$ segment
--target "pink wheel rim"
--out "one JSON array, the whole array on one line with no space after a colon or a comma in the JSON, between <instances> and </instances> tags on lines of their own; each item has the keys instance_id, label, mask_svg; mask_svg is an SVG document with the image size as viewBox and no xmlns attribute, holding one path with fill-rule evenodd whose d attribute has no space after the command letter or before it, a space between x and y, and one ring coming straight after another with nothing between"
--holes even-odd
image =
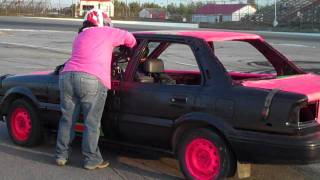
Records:
<instances>
[{"instance_id":1,"label":"pink wheel rim","mask_svg":"<svg viewBox=\"0 0 320 180\"><path fill-rule=\"evenodd\" d=\"M193 177L198 180L209 180L216 179L220 171L220 158L218 150L216 146L210 141L204 138L196 138L187 145L185 156L186 166L188 170Z\"/></svg>"},{"instance_id":2,"label":"pink wheel rim","mask_svg":"<svg viewBox=\"0 0 320 180\"><path fill-rule=\"evenodd\" d=\"M29 112L25 108L21 107L17 107L13 112L11 118L11 126L12 134L16 140L20 141L24 141L27 140L30 134L31 130L31 120Z\"/></svg>"}]
</instances>

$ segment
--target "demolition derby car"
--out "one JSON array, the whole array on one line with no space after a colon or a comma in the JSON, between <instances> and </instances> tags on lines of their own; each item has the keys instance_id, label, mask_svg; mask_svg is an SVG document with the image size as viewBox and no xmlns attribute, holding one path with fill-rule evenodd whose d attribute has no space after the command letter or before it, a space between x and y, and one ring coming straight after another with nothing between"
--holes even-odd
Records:
<instances>
[{"instance_id":1,"label":"demolition derby car","mask_svg":"<svg viewBox=\"0 0 320 180\"><path fill-rule=\"evenodd\" d=\"M140 145L166 150L174 153L177 157L184 175L189 179L207 180L234 175L237 167L237 162L248 163L267 163L271 164L288 163L301 164L319 162L320 158L319 104L320 96L320 76L304 72L257 35L232 32L197 31L135 32L134 34L139 43L132 51L120 46L113 55L112 88L109 93L102 122L103 137L111 141ZM39 72L23 75L5 75L1 77L0 86L1 117L6 121L10 136L15 143L24 146L33 146L41 143L45 131L56 130L60 118L58 79L59 73L63 66L59 66L52 72ZM81 132L83 128L81 116L75 130Z\"/></svg>"}]
</instances>

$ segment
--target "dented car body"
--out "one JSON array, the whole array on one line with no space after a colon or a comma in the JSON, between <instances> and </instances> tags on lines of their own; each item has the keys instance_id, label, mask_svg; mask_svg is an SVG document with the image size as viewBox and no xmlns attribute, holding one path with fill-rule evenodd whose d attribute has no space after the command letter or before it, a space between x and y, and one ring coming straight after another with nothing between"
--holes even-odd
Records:
<instances>
[{"instance_id":1,"label":"dented car body","mask_svg":"<svg viewBox=\"0 0 320 180\"><path fill-rule=\"evenodd\" d=\"M140 44L130 53L130 60L122 70L119 66L118 59L114 59L114 64L112 88L109 93L102 122L102 128L105 138L115 142L121 142L160 148L177 154L184 175L190 179L213 179L234 174L237 161L249 163L295 163L302 164L319 162L320 158L319 104L320 98L320 76L304 72L266 42L262 37L252 34L206 31L175 31L171 32L136 32L135 36ZM15 108L24 107L23 103L13 103L20 99L30 104L37 114L31 115L29 119L33 123L32 116L36 116L39 120L41 126L46 130L56 130L60 115L58 81L59 67L56 71L24 75L10 75L2 76L0 90L1 114L7 120L10 135L16 143L23 145L28 144L35 126L25 132L26 139L20 138L13 133L24 130L13 122L20 120L15 115ZM241 41L249 44L262 54L275 70L271 73L234 72L225 68L215 50L215 43L225 41ZM196 69L172 68L162 64L170 61L170 53L162 57L169 47L177 44L187 46L194 57ZM142 64L141 60L146 47L150 51L147 55L147 60ZM83 126L79 123L76 127L78 131L83 130ZM142 69L142 77L136 74Z\"/></svg>"}]
</instances>

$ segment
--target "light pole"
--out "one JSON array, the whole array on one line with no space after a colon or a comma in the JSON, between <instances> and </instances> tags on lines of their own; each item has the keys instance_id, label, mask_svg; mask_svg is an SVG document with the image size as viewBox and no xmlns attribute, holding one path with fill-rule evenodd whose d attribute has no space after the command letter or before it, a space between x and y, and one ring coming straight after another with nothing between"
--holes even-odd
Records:
<instances>
[{"instance_id":1,"label":"light pole","mask_svg":"<svg viewBox=\"0 0 320 180\"><path fill-rule=\"evenodd\" d=\"M125 10L126 8L125 16L128 17L128 0L126 0L126 7Z\"/></svg>"},{"instance_id":2,"label":"light pole","mask_svg":"<svg viewBox=\"0 0 320 180\"><path fill-rule=\"evenodd\" d=\"M61 4L60 0L59 1L59 5L58 3L59 7L59 9L58 12L60 16L61 8Z\"/></svg>"},{"instance_id":3,"label":"light pole","mask_svg":"<svg viewBox=\"0 0 320 180\"><path fill-rule=\"evenodd\" d=\"M277 16L277 0L274 0L274 7L275 5L274 10L274 14L275 12L274 16L273 27L276 27L278 25Z\"/></svg>"},{"instance_id":4,"label":"light pole","mask_svg":"<svg viewBox=\"0 0 320 180\"><path fill-rule=\"evenodd\" d=\"M75 6L76 2L75 5L73 0L72 0L71 9L71 17L74 18L75 16Z\"/></svg>"},{"instance_id":5,"label":"light pole","mask_svg":"<svg viewBox=\"0 0 320 180\"><path fill-rule=\"evenodd\" d=\"M166 8L166 12L165 19L168 19L168 0L167 1Z\"/></svg>"}]
</instances>

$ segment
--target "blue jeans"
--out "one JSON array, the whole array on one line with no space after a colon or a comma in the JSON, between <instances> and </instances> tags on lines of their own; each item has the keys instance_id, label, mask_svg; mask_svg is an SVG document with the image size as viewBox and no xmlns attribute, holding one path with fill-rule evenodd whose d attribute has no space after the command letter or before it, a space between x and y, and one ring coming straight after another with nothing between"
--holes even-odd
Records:
<instances>
[{"instance_id":1,"label":"blue jeans","mask_svg":"<svg viewBox=\"0 0 320 180\"><path fill-rule=\"evenodd\" d=\"M62 114L59 125L56 148L56 159L60 159L67 160L69 155L70 147L69 147L75 135L75 130L74 132L75 125L79 117L81 111L83 115L85 128L83 133L82 142L82 153L84 156L84 165L92 166L101 163L103 160L98 145L100 133L101 120L107 95L107 88L94 76L86 73L76 72L67 72L67 73L60 75L59 81L60 95L60 106Z\"/></svg>"}]
</instances>

